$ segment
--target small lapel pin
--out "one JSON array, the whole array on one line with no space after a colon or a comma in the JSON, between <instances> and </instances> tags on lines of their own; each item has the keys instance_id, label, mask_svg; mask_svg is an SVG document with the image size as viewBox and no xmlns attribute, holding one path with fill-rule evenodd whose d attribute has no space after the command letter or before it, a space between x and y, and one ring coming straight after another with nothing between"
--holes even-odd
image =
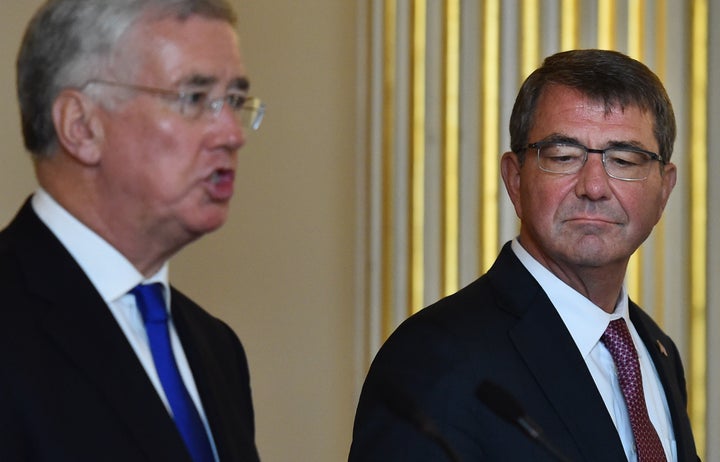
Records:
<instances>
[{"instance_id":1,"label":"small lapel pin","mask_svg":"<svg viewBox=\"0 0 720 462\"><path fill-rule=\"evenodd\" d=\"M664 346L660 341L661 340L656 340L657 346L660 352L663 356L668 357L668 355L667 351Z\"/></svg>"}]
</instances>

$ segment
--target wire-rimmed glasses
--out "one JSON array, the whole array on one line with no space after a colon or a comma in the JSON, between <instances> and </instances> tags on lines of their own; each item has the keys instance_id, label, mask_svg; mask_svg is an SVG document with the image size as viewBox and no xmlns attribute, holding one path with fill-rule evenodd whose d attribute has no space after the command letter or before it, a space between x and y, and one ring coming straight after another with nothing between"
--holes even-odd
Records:
<instances>
[{"instance_id":1,"label":"wire-rimmed glasses","mask_svg":"<svg viewBox=\"0 0 720 462\"><path fill-rule=\"evenodd\" d=\"M227 105L244 128L257 130L261 124L265 111L265 104L258 98L248 96L241 90L231 91L222 97L211 99L209 92L197 90L189 91L176 91L140 85L129 84L98 79L93 79L86 82L83 88L92 85L106 85L154 95L178 103L179 107L179 112L188 118L194 120L199 119L206 111L216 116Z\"/></svg>"},{"instance_id":2,"label":"wire-rimmed glasses","mask_svg":"<svg viewBox=\"0 0 720 462\"><path fill-rule=\"evenodd\" d=\"M635 147L624 146L612 147L605 149L592 149L580 144L565 142L538 142L529 144L527 148L537 150L538 167L545 172L561 174L575 174L585 165L589 153L602 155L602 162L606 173L613 178L628 181L639 181L644 180L649 176L654 161L666 163L658 154Z\"/></svg>"}]
</instances>

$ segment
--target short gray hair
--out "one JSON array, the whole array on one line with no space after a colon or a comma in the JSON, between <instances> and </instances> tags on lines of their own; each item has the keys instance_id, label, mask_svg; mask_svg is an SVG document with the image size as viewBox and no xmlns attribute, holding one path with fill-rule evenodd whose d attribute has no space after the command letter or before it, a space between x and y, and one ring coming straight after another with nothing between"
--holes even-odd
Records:
<instances>
[{"instance_id":1,"label":"short gray hair","mask_svg":"<svg viewBox=\"0 0 720 462\"><path fill-rule=\"evenodd\" d=\"M233 9L227 0L48 0L35 14L27 28L17 56L17 90L25 148L38 157L50 156L57 147L57 137L54 129L51 112L55 98L65 88L79 88L89 80L102 77L102 73L110 68L113 54L123 43L124 35L143 18L160 19L172 17L183 20L193 16L199 16L226 21L234 26L238 23Z\"/></svg>"}]
</instances>

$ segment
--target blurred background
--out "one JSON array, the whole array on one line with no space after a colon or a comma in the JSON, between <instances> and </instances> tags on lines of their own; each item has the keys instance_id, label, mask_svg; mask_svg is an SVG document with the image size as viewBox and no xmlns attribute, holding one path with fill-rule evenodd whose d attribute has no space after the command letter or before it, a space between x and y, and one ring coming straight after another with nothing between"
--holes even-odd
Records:
<instances>
[{"instance_id":1,"label":"blurred background","mask_svg":"<svg viewBox=\"0 0 720 462\"><path fill-rule=\"evenodd\" d=\"M497 159L508 148L507 119L519 83L546 55L568 48L612 48L643 60L664 80L674 104L680 132L672 160L678 164L681 176L664 219L631 264L628 282L632 295L668 330L683 351L691 399L691 416L705 460L720 460L720 442L706 436L720 433L720 398L714 392L720 385L720 342L707 333L720 322L720 248L712 237L720 235L720 191L709 174L720 171L719 144L720 94L713 84L720 79L720 33L708 26L720 23L720 6L716 0L341 0L236 0L242 45L254 95L263 98L268 107L265 120L240 153L231 216L225 227L184 249L171 263L171 281L212 313L227 321L243 340L250 362L259 449L264 462L346 460L355 406L365 372L382 341L403 318L479 276L516 229L516 220L498 180ZM0 135L6 141L0 169L0 226L4 226L36 187L31 162L22 146L15 93L14 59L25 26L40 0L4 0L5 10L0 21Z\"/></svg>"}]
</instances>

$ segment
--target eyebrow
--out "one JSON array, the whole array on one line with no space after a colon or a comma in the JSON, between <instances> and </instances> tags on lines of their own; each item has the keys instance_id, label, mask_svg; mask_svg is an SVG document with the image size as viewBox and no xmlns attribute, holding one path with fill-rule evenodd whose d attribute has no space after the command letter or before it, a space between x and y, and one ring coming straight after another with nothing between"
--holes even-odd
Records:
<instances>
[{"instance_id":1,"label":"eyebrow","mask_svg":"<svg viewBox=\"0 0 720 462\"><path fill-rule=\"evenodd\" d=\"M577 138L572 137L558 133L553 133L536 142L539 143L558 143L577 144L581 144Z\"/></svg>"},{"instance_id":2,"label":"eyebrow","mask_svg":"<svg viewBox=\"0 0 720 462\"><path fill-rule=\"evenodd\" d=\"M629 140L627 141L608 141L607 145L609 149L615 148L620 149L639 149L644 151L649 150L641 142L633 140Z\"/></svg>"},{"instance_id":3,"label":"eyebrow","mask_svg":"<svg viewBox=\"0 0 720 462\"><path fill-rule=\"evenodd\" d=\"M218 77L200 74L194 74L180 81L180 86L201 87L209 87L217 84L219 80ZM227 89L241 90L246 91L249 89L250 85L249 80L244 77L238 77L231 80L227 85Z\"/></svg>"},{"instance_id":4,"label":"eyebrow","mask_svg":"<svg viewBox=\"0 0 720 462\"><path fill-rule=\"evenodd\" d=\"M234 79L229 83L228 88L231 89L235 89L239 90L248 91L250 87L250 83L248 79L244 77L241 77Z\"/></svg>"},{"instance_id":5,"label":"eyebrow","mask_svg":"<svg viewBox=\"0 0 720 462\"><path fill-rule=\"evenodd\" d=\"M611 149L615 148L620 149L636 149L647 150L647 149L642 142L634 140L611 140L606 142L604 149ZM559 133L554 133L547 136L538 142L547 143L561 143L574 144L584 146L578 139L570 136Z\"/></svg>"}]
</instances>

